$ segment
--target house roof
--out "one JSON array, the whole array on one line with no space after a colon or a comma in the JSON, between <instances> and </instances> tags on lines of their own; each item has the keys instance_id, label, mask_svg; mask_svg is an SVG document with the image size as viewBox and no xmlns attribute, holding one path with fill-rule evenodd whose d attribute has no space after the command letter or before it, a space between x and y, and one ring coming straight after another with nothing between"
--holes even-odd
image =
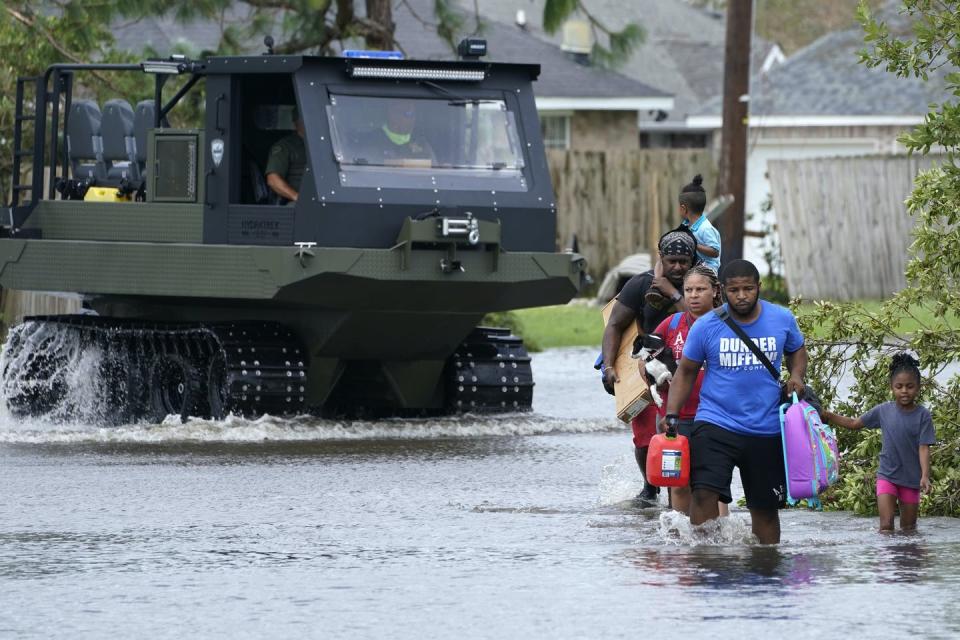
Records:
<instances>
[{"instance_id":1,"label":"house roof","mask_svg":"<svg viewBox=\"0 0 960 640\"><path fill-rule=\"evenodd\" d=\"M542 39L534 38L515 25L484 19L482 32L476 36L487 39L489 55L484 59L499 62L525 62L541 64L541 74L534 88L539 108L559 110L590 109L634 110L638 111L659 110L669 111L673 106L672 94L612 70L577 63L556 45ZM117 26L114 31L118 47L131 51L150 46L163 55L170 53L179 45L197 53L217 48L221 35L220 25L211 21L195 21L182 25L168 17L152 17ZM453 59L454 55L446 41L437 35L432 0L407 0L394 6L393 18L396 24L396 38L410 59ZM225 18L227 23L243 23L248 11L236 3ZM474 26L468 15L464 27L465 31L454 40L467 35ZM249 51L262 52L263 46L259 40L250 44Z\"/></svg>"},{"instance_id":2,"label":"house roof","mask_svg":"<svg viewBox=\"0 0 960 640\"><path fill-rule=\"evenodd\" d=\"M636 22L646 31L645 40L616 71L645 84L659 88L674 95L675 105L667 122L657 125L675 128L690 114L697 112L703 103L722 93L725 23L723 14L695 7L678 0L590 0L587 4L592 15L610 28L618 28L627 22ZM548 34L542 28L542 17L545 0L482 0L483 18L503 24L514 23L518 8L525 11L527 23L526 30L517 29L535 38L559 45L562 41L562 33ZM754 37L752 67L759 70L776 45ZM472 10L473 0L459 0L465 8Z\"/></svg>"},{"instance_id":3,"label":"house roof","mask_svg":"<svg viewBox=\"0 0 960 640\"><path fill-rule=\"evenodd\" d=\"M576 62L556 45L532 36L513 24L506 24L493 19L484 19L482 32L476 35L488 41L488 54L485 59L501 62L534 62L541 65L541 74L534 88L540 106L546 105L550 108L609 108L625 110L669 109L672 105L672 94L647 85L620 73L600 67L583 65ZM425 16L432 16L433 0L408 0L395 6L396 37L411 58L448 59L453 55L448 44L438 36L433 25L424 23ZM467 35L475 27L468 16L464 30L455 40Z\"/></svg>"},{"instance_id":4,"label":"house roof","mask_svg":"<svg viewBox=\"0 0 960 640\"><path fill-rule=\"evenodd\" d=\"M943 75L957 69L948 64L931 73L929 82L915 77L901 78L881 67L871 68L858 62L858 51L864 48L863 30L859 27L826 34L795 54L758 81L752 82L750 94L750 114L752 126L809 126L886 124L902 126L921 122L931 102L941 102L949 96L944 87ZM688 121L693 125L719 127L723 101L718 98L709 102ZM891 28L900 31L909 26L901 16L885 14L891 22Z\"/></svg>"},{"instance_id":5,"label":"house roof","mask_svg":"<svg viewBox=\"0 0 960 640\"><path fill-rule=\"evenodd\" d=\"M607 109L641 111L672 108L672 94L637 81L620 73L596 66L587 66L577 63L556 45L529 35L517 26L485 17L481 33L476 35L488 41L488 60L502 62L534 62L541 65L541 74L534 88L540 109ZM450 59L453 55L448 44L436 34L435 26L431 24L433 0L407 0L403 3L395 5L393 17L396 24L396 37L411 58L435 59L439 58ZM468 15L463 31L455 40L468 35L475 26Z\"/></svg>"}]
</instances>

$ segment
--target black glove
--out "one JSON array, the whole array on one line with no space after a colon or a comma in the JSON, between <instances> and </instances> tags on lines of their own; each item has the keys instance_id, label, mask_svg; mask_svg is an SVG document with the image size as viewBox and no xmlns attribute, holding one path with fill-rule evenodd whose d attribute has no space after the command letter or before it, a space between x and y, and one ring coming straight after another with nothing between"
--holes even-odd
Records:
<instances>
[{"instance_id":1,"label":"black glove","mask_svg":"<svg viewBox=\"0 0 960 640\"><path fill-rule=\"evenodd\" d=\"M664 422L666 426L666 432L667 437L672 438L676 437L678 432L679 418L678 414L667 414L664 419Z\"/></svg>"}]
</instances>

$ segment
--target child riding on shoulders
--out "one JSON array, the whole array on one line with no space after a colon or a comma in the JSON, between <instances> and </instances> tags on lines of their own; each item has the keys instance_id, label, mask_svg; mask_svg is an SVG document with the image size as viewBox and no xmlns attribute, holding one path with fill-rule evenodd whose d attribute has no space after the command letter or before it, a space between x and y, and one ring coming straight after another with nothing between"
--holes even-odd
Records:
<instances>
[{"instance_id":1,"label":"child riding on shoulders","mask_svg":"<svg viewBox=\"0 0 960 640\"><path fill-rule=\"evenodd\" d=\"M683 219L680 225L692 233L696 242L696 259L719 274L720 266L721 240L719 233L703 213L706 205L706 193L702 186L703 178L698 173L690 183L682 188L678 198L680 213ZM656 308L663 308L671 302L655 287L651 287L646 296L646 302ZM662 265L658 260L654 269L655 278L662 277Z\"/></svg>"}]
</instances>

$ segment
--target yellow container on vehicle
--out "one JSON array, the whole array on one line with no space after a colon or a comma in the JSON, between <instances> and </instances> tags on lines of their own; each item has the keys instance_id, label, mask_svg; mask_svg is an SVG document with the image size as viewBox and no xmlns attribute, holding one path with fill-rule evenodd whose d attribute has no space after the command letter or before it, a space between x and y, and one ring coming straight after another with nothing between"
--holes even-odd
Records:
<instances>
[{"instance_id":1,"label":"yellow container on vehicle","mask_svg":"<svg viewBox=\"0 0 960 640\"><path fill-rule=\"evenodd\" d=\"M132 199L130 195L123 194L115 187L97 187L93 186L89 188L84 196L84 201L91 202L130 202Z\"/></svg>"}]
</instances>

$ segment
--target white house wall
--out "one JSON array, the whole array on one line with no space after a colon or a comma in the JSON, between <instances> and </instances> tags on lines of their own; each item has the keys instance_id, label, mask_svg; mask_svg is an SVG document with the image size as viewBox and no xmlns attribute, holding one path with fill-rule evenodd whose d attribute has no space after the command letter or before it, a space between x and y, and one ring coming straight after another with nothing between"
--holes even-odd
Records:
<instances>
[{"instance_id":1,"label":"white house wall","mask_svg":"<svg viewBox=\"0 0 960 640\"><path fill-rule=\"evenodd\" d=\"M748 229L760 231L766 224L775 222L775 208L766 214L761 213L761 206L771 193L766 164L771 160L783 160L883 154L902 151L902 147L895 140L902 129L898 127L860 126L855 127L820 127L753 129L749 131L745 211L754 216L747 224ZM764 268L762 239L747 237L744 246L744 257Z\"/></svg>"}]
</instances>

